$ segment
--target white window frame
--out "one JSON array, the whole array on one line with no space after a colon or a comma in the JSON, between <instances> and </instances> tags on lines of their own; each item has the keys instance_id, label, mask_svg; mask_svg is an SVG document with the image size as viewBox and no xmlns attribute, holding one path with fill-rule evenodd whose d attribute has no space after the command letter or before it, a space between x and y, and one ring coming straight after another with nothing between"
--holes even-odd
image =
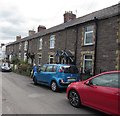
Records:
<instances>
[{"instance_id":1,"label":"white window frame","mask_svg":"<svg viewBox=\"0 0 120 116\"><path fill-rule=\"evenodd\" d=\"M12 61L12 55L9 56L9 61Z\"/></svg>"},{"instance_id":2,"label":"white window frame","mask_svg":"<svg viewBox=\"0 0 120 116\"><path fill-rule=\"evenodd\" d=\"M19 52L19 56L18 56L20 60L21 58L21 52Z\"/></svg>"},{"instance_id":3,"label":"white window frame","mask_svg":"<svg viewBox=\"0 0 120 116\"><path fill-rule=\"evenodd\" d=\"M87 34L91 34L92 32L92 36L94 32L93 30L91 31L85 31L84 36L84 45L93 45L93 37L92 38L92 42L90 43L86 43L87 37L86 39L87 35ZM88 25L88 27L89 27L89 26ZM87 27L86 26L86 28L87 28Z\"/></svg>"},{"instance_id":4,"label":"white window frame","mask_svg":"<svg viewBox=\"0 0 120 116\"><path fill-rule=\"evenodd\" d=\"M19 49L20 51L22 46L20 42L19 47Z\"/></svg>"},{"instance_id":5,"label":"white window frame","mask_svg":"<svg viewBox=\"0 0 120 116\"><path fill-rule=\"evenodd\" d=\"M28 41L25 41L24 46L24 50L27 50L28 48Z\"/></svg>"},{"instance_id":6,"label":"white window frame","mask_svg":"<svg viewBox=\"0 0 120 116\"><path fill-rule=\"evenodd\" d=\"M53 55L49 55L49 65L50 63L50 59L53 59L53 63L54 61L54 56Z\"/></svg>"},{"instance_id":7,"label":"white window frame","mask_svg":"<svg viewBox=\"0 0 120 116\"><path fill-rule=\"evenodd\" d=\"M24 61L28 60L27 59L26 53L24 53Z\"/></svg>"},{"instance_id":8,"label":"white window frame","mask_svg":"<svg viewBox=\"0 0 120 116\"><path fill-rule=\"evenodd\" d=\"M83 65L83 73L85 73L85 61L89 61L93 62L93 57L93 55L91 54L84 54ZM90 59L85 59L86 56L91 56L92 58ZM91 67L92 69L91 74L93 71L93 67Z\"/></svg>"},{"instance_id":9,"label":"white window frame","mask_svg":"<svg viewBox=\"0 0 120 116\"><path fill-rule=\"evenodd\" d=\"M39 40L39 49L43 49L42 48L43 39L41 37Z\"/></svg>"},{"instance_id":10,"label":"white window frame","mask_svg":"<svg viewBox=\"0 0 120 116\"><path fill-rule=\"evenodd\" d=\"M61 62L62 64L66 64L66 62L65 58L62 58Z\"/></svg>"},{"instance_id":11,"label":"white window frame","mask_svg":"<svg viewBox=\"0 0 120 116\"><path fill-rule=\"evenodd\" d=\"M50 49L56 48L55 47L55 35L51 35L50 38Z\"/></svg>"}]
</instances>

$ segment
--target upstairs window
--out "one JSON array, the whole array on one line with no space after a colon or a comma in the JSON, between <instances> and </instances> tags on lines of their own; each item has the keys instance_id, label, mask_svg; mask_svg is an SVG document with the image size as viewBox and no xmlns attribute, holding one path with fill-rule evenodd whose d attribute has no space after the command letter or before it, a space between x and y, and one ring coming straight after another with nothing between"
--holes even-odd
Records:
<instances>
[{"instance_id":1,"label":"upstairs window","mask_svg":"<svg viewBox=\"0 0 120 116\"><path fill-rule=\"evenodd\" d=\"M27 50L28 48L28 41L25 41L24 46L24 50Z\"/></svg>"},{"instance_id":2,"label":"upstairs window","mask_svg":"<svg viewBox=\"0 0 120 116\"><path fill-rule=\"evenodd\" d=\"M39 40L39 49L42 49L42 43L43 41L41 37Z\"/></svg>"},{"instance_id":3,"label":"upstairs window","mask_svg":"<svg viewBox=\"0 0 120 116\"><path fill-rule=\"evenodd\" d=\"M55 35L51 35L50 38L50 47L52 50L55 46Z\"/></svg>"},{"instance_id":4,"label":"upstairs window","mask_svg":"<svg viewBox=\"0 0 120 116\"><path fill-rule=\"evenodd\" d=\"M92 45L93 43L93 39L94 35L93 37L94 32L93 34L94 30L94 26L88 26L86 27L85 27L84 40L84 45Z\"/></svg>"}]
</instances>

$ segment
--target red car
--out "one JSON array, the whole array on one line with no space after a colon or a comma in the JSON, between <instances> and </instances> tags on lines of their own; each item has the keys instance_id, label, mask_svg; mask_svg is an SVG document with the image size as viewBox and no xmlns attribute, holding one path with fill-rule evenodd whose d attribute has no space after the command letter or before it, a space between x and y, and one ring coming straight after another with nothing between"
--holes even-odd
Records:
<instances>
[{"instance_id":1,"label":"red car","mask_svg":"<svg viewBox=\"0 0 120 116\"><path fill-rule=\"evenodd\" d=\"M72 83L68 86L67 91L67 98L68 98L71 105L75 107L80 107L81 105L85 105L98 110L104 112L108 114L115 115L120 115L120 71L108 71L110 72L105 72L92 77L84 81Z\"/></svg>"}]
</instances>

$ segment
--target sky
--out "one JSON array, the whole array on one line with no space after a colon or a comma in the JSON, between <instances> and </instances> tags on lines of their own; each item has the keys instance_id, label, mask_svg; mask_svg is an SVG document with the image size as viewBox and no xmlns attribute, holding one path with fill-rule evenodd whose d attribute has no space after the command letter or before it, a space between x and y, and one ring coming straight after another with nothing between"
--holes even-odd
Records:
<instances>
[{"instance_id":1,"label":"sky","mask_svg":"<svg viewBox=\"0 0 120 116\"><path fill-rule=\"evenodd\" d=\"M75 15L76 13L77 18L101 9L117 4L120 2L120 0L0 0L0 43L7 43L12 42L16 40L16 36L21 35L22 38L28 36L28 32L29 30L33 30L37 31L37 27L40 25L44 25L47 29L63 23L64 22L63 17L63 13L64 15L65 11L72 11Z\"/></svg>"}]
</instances>

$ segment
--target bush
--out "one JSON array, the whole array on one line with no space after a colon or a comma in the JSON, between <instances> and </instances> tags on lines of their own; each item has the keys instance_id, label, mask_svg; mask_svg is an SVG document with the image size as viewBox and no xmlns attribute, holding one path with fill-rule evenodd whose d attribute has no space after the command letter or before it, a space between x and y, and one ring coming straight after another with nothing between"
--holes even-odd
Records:
<instances>
[{"instance_id":1,"label":"bush","mask_svg":"<svg viewBox=\"0 0 120 116\"><path fill-rule=\"evenodd\" d=\"M18 72L23 75L27 76L31 76L30 75L32 69L32 66L29 64L25 64L27 63L23 64L25 63L21 64L18 66Z\"/></svg>"},{"instance_id":2,"label":"bush","mask_svg":"<svg viewBox=\"0 0 120 116\"><path fill-rule=\"evenodd\" d=\"M21 74L21 75L30 76L31 73L31 70L32 70L32 65L31 64L29 64L27 62L24 61L20 61L20 60L19 61L18 60L14 62L13 70L15 73ZM18 62L17 62L18 61Z\"/></svg>"}]
</instances>

